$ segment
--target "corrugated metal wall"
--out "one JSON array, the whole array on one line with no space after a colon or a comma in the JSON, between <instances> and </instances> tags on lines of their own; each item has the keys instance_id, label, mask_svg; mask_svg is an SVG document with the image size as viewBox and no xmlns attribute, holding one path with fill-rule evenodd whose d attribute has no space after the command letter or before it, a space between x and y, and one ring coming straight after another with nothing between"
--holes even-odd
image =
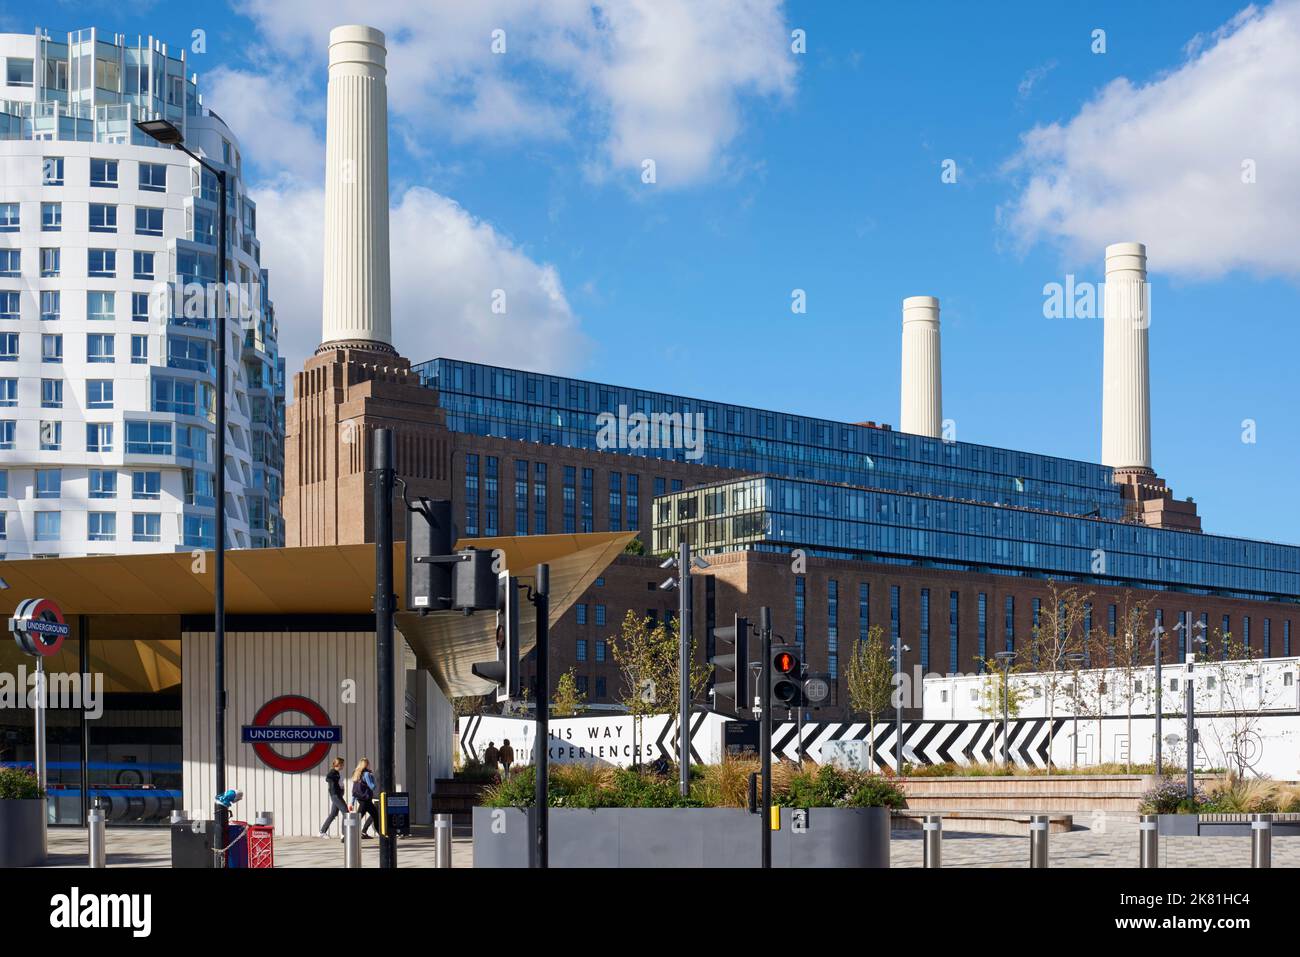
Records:
<instances>
[{"instance_id":1,"label":"corrugated metal wall","mask_svg":"<svg viewBox=\"0 0 1300 957\"><path fill-rule=\"evenodd\" d=\"M343 731L343 743L329 753L345 758L348 774L361 756L369 757L374 767L377 756L375 641L373 632L240 632L227 634L227 786L243 790L245 797L235 810L234 819L251 821L258 811L273 811L277 835L315 835L329 810L324 781L329 759L302 774L287 774L267 767L255 756L252 745L240 743L241 729L267 701L285 694L303 695L317 702ZM211 757L214 719L213 678L213 637L211 632L184 632L182 639L184 766L184 804L193 816L211 817L215 780ZM399 642L396 682L396 782L407 785L404 724L404 644ZM306 752L306 745L285 745L275 748L286 757ZM304 717L286 713L272 724L302 724Z\"/></svg>"}]
</instances>

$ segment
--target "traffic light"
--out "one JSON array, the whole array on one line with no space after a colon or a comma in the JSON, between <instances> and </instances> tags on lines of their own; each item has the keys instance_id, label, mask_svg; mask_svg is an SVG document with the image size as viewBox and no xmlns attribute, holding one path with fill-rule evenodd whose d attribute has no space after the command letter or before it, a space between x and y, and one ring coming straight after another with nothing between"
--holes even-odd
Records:
<instances>
[{"instance_id":1,"label":"traffic light","mask_svg":"<svg viewBox=\"0 0 1300 957\"><path fill-rule=\"evenodd\" d=\"M715 642L732 646L733 650L731 654L715 654L710 661L716 671L720 669L732 674L732 680L725 682L715 681L713 687L715 698L726 698L732 702L734 712L749 707L749 690L748 686L749 668L748 640L749 636L749 620L736 614L733 626L714 629Z\"/></svg>"},{"instance_id":2,"label":"traffic light","mask_svg":"<svg viewBox=\"0 0 1300 957\"><path fill-rule=\"evenodd\" d=\"M520 651L518 609L518 590L517 579L511 577L507 571L500 574L498 581L496 641L497 656L495 661L473 663L470 670L473 674L497 685L496 699L499 703L520 697Z\"/></svg>"},{"instance_id":3,"label":"traffic light","mask_svg":"<svg viewBox=\"0 0 1300 957\"><path fill-rule=\"evenodd\" d=\"M774 707L797 708L802 705L802 662L798 645L774 645L771 650L771 702Z\"/></svg>"}]
</instances>

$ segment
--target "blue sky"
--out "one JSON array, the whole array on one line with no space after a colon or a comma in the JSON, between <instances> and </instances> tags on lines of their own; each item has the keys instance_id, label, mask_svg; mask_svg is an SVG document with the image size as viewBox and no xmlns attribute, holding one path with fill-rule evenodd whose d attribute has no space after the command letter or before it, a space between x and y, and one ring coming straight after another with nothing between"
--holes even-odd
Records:
<instances>
[{"instance_id":1,"label":"blue sky","mask_svg":"<svg viewBox=\"0 0 1300 957\"><path fill-rule=\"evenodd\" d=\"M447 354L851 421L898 421L900 301L908 295L938 295L943 309L944 410L963 440L1097 460L1100 446L1101 328L1098 319L1044 319L1045 283L1101 279L1105 244L1138 239L1150 247L1154 463L1179 496L1195 496L1208 531L1300 543L1300 509L1293 503L1300 446L1295 379L1300 238L1300 10L1293 1L1246 9L1241 3L905 4L717 0L704 13L682 0L633 0L599 9L571 0L542 5L492 0L472 5L251 0L210 14L166 4L17 3L2 16L4 30L99 28L189 44L193 29L205 30L206 53L190 55L207 100L240 135L260 208L259 224L290 369L319 341L319 219L326 34L338 22L370 22L389 33L396 346L412 360ZM508 290L508 317L489 313L492 289ZM641 158L655 158L657 183L643 184ZM506 53L491 53L492 29L505 30ZM790 312L794 289L806 291L807 313ZM806 30L806 53L790 51L793 30ZM957 183L941 182L943 161L956 161ZM1244 420L1255 422L1256 442L1242 442Z\"/></svg>"}]
</instances>

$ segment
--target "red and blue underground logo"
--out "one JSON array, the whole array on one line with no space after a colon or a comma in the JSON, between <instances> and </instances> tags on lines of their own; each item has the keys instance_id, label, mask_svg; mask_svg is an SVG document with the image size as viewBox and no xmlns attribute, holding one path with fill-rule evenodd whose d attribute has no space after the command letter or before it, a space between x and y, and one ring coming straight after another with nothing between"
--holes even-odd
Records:
<instances>
[{"instance_id":1,"label":"red and blue underground logo","mask_svg":"<svg viewBox=\"0 0 1300 957\"><path fill-rule=\"evenodd\" d=\"M326 758L332 746L342 743L342 728L332 724L325 710L315 701L300 695L284 695L266 702L256 713L251 724L242 726L241 741L246 744L252 744L254 752L263 763L276 770L287 773L301 773L316 767ZM273 745L305 744L310 746L306 752L297 756L287 756L277 751ZM295 713L307 717L307 724L270 724L274 719L285 713Z\"/></svg>"}]
</instances>

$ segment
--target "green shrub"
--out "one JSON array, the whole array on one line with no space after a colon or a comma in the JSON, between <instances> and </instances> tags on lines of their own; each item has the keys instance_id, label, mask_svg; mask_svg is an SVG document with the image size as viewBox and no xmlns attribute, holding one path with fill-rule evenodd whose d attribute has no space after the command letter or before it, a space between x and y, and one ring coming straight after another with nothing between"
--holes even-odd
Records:
<instances>
[{"instance_id":1,"label":"green shrub","mask_svg":"<svg viewBox=\"0 0 1300 957\"><path fill-rule=\"evenodd\" d=\"M2 767L0 771L0 800L26 800L44 798L45 794L40 787L35 773L29 769L10 767Z\"/></svg>"},{"instance_id":2,"label":"green shrub","mask_svg":"<svg viewBox=\"0 0 1300 957\"><path fill-rule=\"evenodd\" d=\"M904 793L894 781L883 775L846 771L830 765L823 765L793 775L788 787L773 795L773 803L779 806L794 807L885 807L897 809L907 806Z\"/></svg>"},{"instance_id":3,"label":"green shrub","mask_svg":"<svg viewBox=\"0 0 1300 957\"><path fill-rule=\"evenodd\" d=\"M454 778L458 780L475 781L492 781L499 775L497 769L488 767L485 763L475 759L467 759L454 773Z\"/></svg>"}]
</instances>

